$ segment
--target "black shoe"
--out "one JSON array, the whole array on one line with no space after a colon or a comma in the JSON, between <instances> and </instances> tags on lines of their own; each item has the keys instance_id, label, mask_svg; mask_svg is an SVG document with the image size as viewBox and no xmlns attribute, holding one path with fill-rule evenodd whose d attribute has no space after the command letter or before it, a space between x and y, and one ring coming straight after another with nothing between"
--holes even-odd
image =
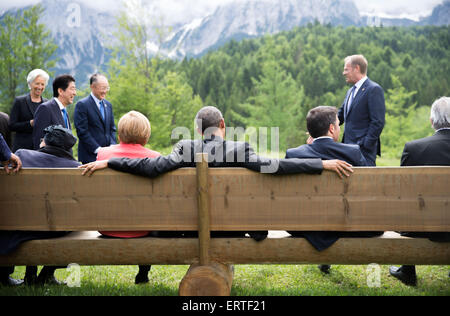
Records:
<instances>
[{"instance_id":1,"label":"black shoe","mask_svg":"<svg viewBox=\"0 0 450 316\"><path fill-rule=\"evenodd\" d=\"M26 274L24 278L24 284L28 286L37 285L37 275L27 274Z\"/></svg>"},{"instance_id":2,"label":"black shoe","mask_svg":"<svg viewBox=\"0 0 450 316\"><path fill-rule=\"evenodd\" d=\"M396 267L390 267L389 269L390 275L398 279L403 283L406 285L411 286L417 286L417 279L416 275L415 266L402 266L398 268Z\"/></svg>"},{"instance_id":3,"label":"black shoe","mask_svg":"<svg viewBox=\"0 0 450 316\"><path fill-rule=\"evenodd\" d=\"M329 265L319 265L318 267L321 272L325 274L330 274L330 272L331 266Z\"/></svg>"},{"instance_id":4,"label":"black shoe","mask_svg":"<svg viewBox=\"0 0 450 316\"><path fill-rule=\"evenodd\" d=\"M139 266L139 271L135 278L135 284L142 284L147 283L149 282L148 273L150 272L151 266Z\"/></svg>"},{"instance_id":5,"label":"black shoe","mask_svg":"<svg viewBox=\"0 0 450 316\"><path fill-rule=\"evenodd\" d=\"M14 279L9 276L6 278L0 279L0 285L5 286L11 286L9 287L19 286L23 284L24 282L25 281L21 280Z\"/></svg>"}]
</instances>

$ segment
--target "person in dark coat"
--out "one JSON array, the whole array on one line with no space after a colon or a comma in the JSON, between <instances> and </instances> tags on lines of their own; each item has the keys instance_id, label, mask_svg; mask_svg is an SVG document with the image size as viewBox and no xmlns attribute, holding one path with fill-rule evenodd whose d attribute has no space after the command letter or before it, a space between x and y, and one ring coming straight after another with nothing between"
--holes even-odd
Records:
<instances>
[{"instance_id":1,"label":"person in dark coat","mask_svg":"<svg viewBox=\"0 0 450 316\"><path fill-rule=\"evenodd\" d=\"M405 145L401 160L401 166L450 166L450 97L443 97L434 102L431 109L431 121L435 134L429 137L412 141ZM415 265L404 265L398 268L396 267L390 267L390 274L406 285L417 286L417 280ZM401 235L408 237L428 238L433 241L438 242L450 242L450 232L434 233L410 233L406 232Z\"/></svg>"},{"instance_id":2,"label":"person in dark coat","mask_svg":"<svg viewBox=\"0 0 450 316\"><path fill-rule=\"evenodd\" d=\"M11 148L12 144L11 139L11 133L9 127L9 115L3 112L0 112L0 132L3 136L9 148Z\"/></svg>"},{"instance_id":3,"label":"person in dark coat","mask_svg":"<svg viewBox=\"0 0 450 316\"><path fill-rule=\"evenodd\" d=\"M16 154L21 160L25 168L76 168L80 165L71 154L71 149L75 144L77 140L70 131L60 126L51 126L44 129L44 138L41 144L41 148L36 151L25 149L18 150ZM54 238L61 237L67 234L67 232L43 232L21 231L2 231L0 234L0 255L6 255L12 252L24 242L31 240ZM37 278L37 267L27 267L25 278L25 284L61 284L54 276L54 273L57 268L65 268L63 267L44 267ZM9 275L14 271L14 268L5 268L0 270L0 282L3 284L11 284Z\"/></svg>"},{"instance_id":4,"label":"person in dark coat","mask_svg":"<svg viewBox=\"0 0 450 316\"><path fill-rule=\"evenodd\" d=\"M34 125L34 116L37 109L42 103L47 102L47 99L43 98L42 95L49 81L49 75L44 71L40 69L35 69L28 74L27 81L30 91L30 93L16 98L12 107L10 114L10 118L9 127L11 131L15 133L14 141L12 149L15 152L20 149L33 149L33 140L32 136Z\"/></svg>"},{"instance_id":5,"label":"person in dark coat","mask_svg":"<svg viewBox=\"0 0 450 316\"><path fill-rule=\"evenodd\" d=\"M19 157L12 153L2 134L0 132L0 162L3 167L8 174L10 173L9 166L10 165L12 165L14 173L18 172L21 168L22 167L22 163Z\"/></svg>"},{"instance_id":6,"label":"person in dark coat","mask_svg":"<svg viewBox=\"0 0 450 316\"><path fill-rule=\"evenodd\" d=\"M320 106L309 111L307 118L307 128L311 137L310 144L303 145L299 147L287 150L286 159L295 158L310 158L333 159L340 159L358 167L370 166L360 149L359 145L339 143L340 131L338 112L337 108L326 106ZM342 232L325 231L313 232L288 231L293 237L304 237L311 243L316 250L322 251L330 247L341 237L373 237L382 235L384 232L354 232L350 233ZM322 272L329 273L330 265L320 265L319 267Z\"/></svg>"}]
</instances>

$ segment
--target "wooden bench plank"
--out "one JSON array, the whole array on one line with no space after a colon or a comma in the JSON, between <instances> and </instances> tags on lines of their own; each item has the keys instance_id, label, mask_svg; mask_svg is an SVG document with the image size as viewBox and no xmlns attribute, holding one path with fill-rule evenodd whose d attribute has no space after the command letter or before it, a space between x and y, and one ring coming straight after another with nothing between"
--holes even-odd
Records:
<instances>
[{"instance_id":1,"label":"wooden bench plank","mask_svg":"<svg viewBox=\"0 0 450 316\"><path fill-rule=\"evenodd\" d=\"M317 252L304 238L281 238L267 239L261 242L256 242L249 238L223 239L211 239L210 258L226 264L350 264L354 265L376 263L383 264L450 265L450 248L448 243L437 243L424 239L399 237L395 234L386 235L380 238L343 238L336 242L333 246L322 252ZM72 263L83 265L129 265L144 264L167 265L187 265L198 263L198 239L171 239L157 238L119 239L101 238L97 232L84 232L82 233L73 233L63 238L31 241L23 244L16 252L7 256L0 256L0 265L66 265Z\"/></svg>"},{"instance_id":2,"label":"wooden bench plank","mask_svg":"<svg viewBox=\"0 0 450 316\"><path fill-rule=\"evenodd\" d=\"M356 168L354 175L342 181L334 173L326 172L321 176L311 175L274 176L260 174L243 169L213 169L209 170L211 202L211 230L286 230L359 231L450 231L450 167L411 167L407 168ZM149 179L108 170L99 172L90 178L81 176L81 170L37 170L23 170L19 175L9 176L0 170L0 230L84 231L89 230L198 230L196 169L184 169L169 173L156 179Z\"/></svg>"}]
</instances>

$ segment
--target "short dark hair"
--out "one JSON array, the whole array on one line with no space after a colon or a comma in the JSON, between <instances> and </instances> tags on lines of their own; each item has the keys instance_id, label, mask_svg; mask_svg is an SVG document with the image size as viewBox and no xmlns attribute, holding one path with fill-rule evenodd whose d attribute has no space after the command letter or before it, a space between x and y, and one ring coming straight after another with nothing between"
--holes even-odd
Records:
<instances>
[{"instance_id":1,"label":"short dark hair","mask_svg":"<svg viewBox=\"0 0 450 316\"><path fill-rule=\"evenodd\" d=\"M203 108L197 113L195 121L196 123L197 129L201 127L201 131L203 135L210 127L212 129L220 127L220 123L223 118L222 114L218 108L212 106L208 106Z\"/></svg>"},{"instance_id":2,"label":"short dark hair","mask_svg":"<svg viewBox=\"0 0 450 316\"><path fill-rule=\"evenodd\" d=\"M58 89L60 89L60 88L64 91L66 90L71 82L76 82L76 80L70 75L62 75L57 77L56 77L53 82L53 95L55 98L59 96Z\"/></svg>"},{"instance_id":3,"label":"short dark hair","mask_svg":"<svg viewBox=\"0 0 450 316\"><path fill-rule=\"evenodd\" d=\"M307 123L307 128L310 135L314 138L322 137L327 135L329 128L330 124L336 124L337 109L335 107L325 106L319 106L309 111L306 119Z\"/></svg>"},{"instance_id":4,"label":"short dark hair","mask_svg":"<svg viewBox=\"0 0 450 316\"><path fill-rule=\"evenodd\" d=\"M99 77L103 77L105 78L107 77L99 73L95 73L97 74L93 74L90 78L90 85L91 85L96 82L97 82Z\"/></svg>"}]
</instances>

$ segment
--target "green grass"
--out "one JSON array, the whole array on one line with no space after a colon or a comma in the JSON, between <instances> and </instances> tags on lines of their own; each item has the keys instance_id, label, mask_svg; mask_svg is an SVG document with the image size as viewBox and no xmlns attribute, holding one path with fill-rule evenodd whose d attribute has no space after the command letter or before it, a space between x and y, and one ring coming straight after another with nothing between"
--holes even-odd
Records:
<instances>
[{"instance_id":1,"label":"green grass","mask_svg":"<svg viewBox=\"0 0 450 316\"><path fill-rule=\"evenodd\" d=\"M388 266L381 266L381 286L377 288L370 288L367 284L367 266L332 266L331 275L322 275L315 265L241 265L235 267L235 274L231 296L385 296L450 296L450 279L448 275L450 266L417 266L418 282L417 288L406 286L388 275ZM134 277L137 272L137 266L103 266L99 267L81 267L81 288L71 288L64 286L29 287L23 286L16 288L0 287L0 296L27 296L170 296L178 296L178 285L188 269L188 266L153 266L149 276L150 280L149 284L134 286ZM69 277L69 271L61 269L55 274L60 281ZM24 267L17 267L13 277L22 279L24 272Z\"/></svg>"}]
</instances>

